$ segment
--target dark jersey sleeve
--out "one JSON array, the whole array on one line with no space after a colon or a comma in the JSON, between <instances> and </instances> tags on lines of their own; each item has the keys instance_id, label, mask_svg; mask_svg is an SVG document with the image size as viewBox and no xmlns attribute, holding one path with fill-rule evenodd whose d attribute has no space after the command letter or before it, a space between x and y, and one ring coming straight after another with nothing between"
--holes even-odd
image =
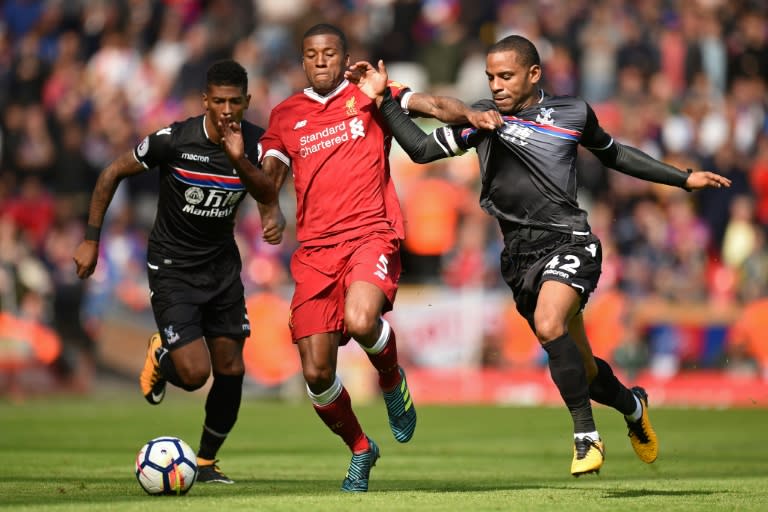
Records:
<instances>
[{"instance_id":1,"label":"dark jersey sleeve","mask_svg":"<svg viewBox=\"0 0 768 512\"><path fill-rule=\"evenodd\" d=\"M587 104L586 120L580 141L579 143L597 155L596 151L602 151L607 149L612 145L613 141L612 137L603 130L599 123L595 113L589 104Z\"/></svg>"},{"instance_id":2,"label":"dark jersey sleeve","mask_svg":"<svg viewBox=\"0 0 768 512\"><path fill-rule=\"evenodd\" d=\"M261 127L245 121L244 120L241 124L242 135L243 133L245 157L255 166L259 168L262 167L260 163L262 150L261 139L265 132Z\"/></svg>"},{"instance_id":3,"label":"dark jersey sleeve","mask_svg":"<svg viewBox=\"0 0 768 512\"><path fill-rule=\"evenodd\" d=\"M150 169L170 159L173 154L172 143L172 131L175 126L171 126L163 128L154 133L147 136L133 149L134 156L145 168Z\"/></svg>"},{"instance_id":4,"label":"dark jersey sleeve","mask_svg":"<svg viewBox=\"0 0 768 512\"><path fill-rule=\"evenodd\" d=\"M687 173L655 159L636 148L621 144L615 141L600 127L596 115L591 107L587 104L587 117L582 137L581 144L591 151L605 166L634 177L648 181L685 188L688 177Z\"/></svg>"}]
</instances>

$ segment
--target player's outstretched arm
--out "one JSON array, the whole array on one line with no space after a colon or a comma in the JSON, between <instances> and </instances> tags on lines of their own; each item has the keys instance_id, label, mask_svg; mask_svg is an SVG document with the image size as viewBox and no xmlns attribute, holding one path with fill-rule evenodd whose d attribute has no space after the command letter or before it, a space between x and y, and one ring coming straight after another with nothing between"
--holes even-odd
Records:
<instances>
[{"instance_id":1,"label":"player's outstretched arm","mask_svg":"<svg viewBox=\"0 0 768 512\"><path fill-rule=\"evenodd\" d=\"M447 124L470 124L479 129L493 130L503 125L503 120L501 114L493 109L485 111L474 110L458 99L450 96L439 96L419 92L415 92L408 99L408 110L429 117L435 118Z\"/></svg>"},{"instance_id":2,"label":"player's outstretched arm","mask_svg":"<svg viewBox=\"0 0 768 512\"><path fill-rule=\"evenodd\" d=\"M479 129L492 130L502 125L503 121L500 113L494 110L481 111L472 109L459 99L448 96L439 96L419 92L415 92L408 97L408 110L424 116L435 118L447 124L470 124ZM379 60L376 67L366 61L359 61L350 66L345 74L346 78L357 85L368 97L376 101L380 107L383 94L388 82L388 72L383 61Z\"/></svg>"},{"instance_id":3,"label":"player's outstretched arm","mask_svg":"<svg viewBox=\"0 0 768 512\"><path fill-rule=\"evenodd\" d=\"M415 163L425 163L454 155L459 153L446 152L445 146L440 144L435 136L437 131L429 136L405 114L398 104L391 96L391 92L388 87L384 92L380 107L380 111L397 141Z\"/></svg>"},{"instance_id":4,"label":"player's outstretched arm","mask_svg":"<svg viewBox=\"0 0 768 512\"><path fill-rule=\"evenodd\" d=\"M618 171L647 181L681 187L687 190L693 190L710 187L729 187L731 183L729 179L708 171L687 172L655 159L636 148L613 141L609 147L603 150L591 150L603 164Z\"/></svg>"},{"instance_id":5,"label":"player's outstretched arm","mask_svg":"<svg viewBox=\"0 0 768 512\"><path fill-rule=\"evenodd\" d=\"M97 264L100 232L104 217L109 205L120 182L123 178L143 172L145 169L134 157L130 150L118 157L101 172L98 178L91 197L85 239L79 244L74 253L73 260L76 266L76 273L80 279L86 279L92 275Z\"/></svg>"},{"instance_id":6,"label":"player's outstretched arm","mask_svg":"<svg viewBox=\"0 0 768 512\"><path fill-rule=\"evenodd\" d=\"M705 188L713 188L730 187L731 183L731 180L713 172L705 171L691 171L687 179L685 186L688 190L697 190Z\"/></svg>"}]
</instances>

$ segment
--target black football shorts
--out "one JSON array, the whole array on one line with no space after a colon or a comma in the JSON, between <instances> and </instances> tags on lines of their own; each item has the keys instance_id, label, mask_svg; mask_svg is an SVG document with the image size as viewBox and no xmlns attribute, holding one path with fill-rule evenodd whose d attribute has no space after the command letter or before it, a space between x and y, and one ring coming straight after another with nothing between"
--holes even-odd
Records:
<instances>
[{"instance_id":1,"label":"black football shorts","mask_svg":"<svg viewBox=\"0 0 768 512\"><path fill-rule=\"evenodd\" d=\"M178 268L157 262L163 260L152 255L148 259L148 278L153 312L164 346L173 349L202 337L210 338L222 336L241 341L250 335L250 326L246 312L243 284L240 277L241 265L239 254L225 253L210 262L193 267Z\"/></svg>"},{"instance_id":2,"label":"black football shorts","mask_svg":"<svg viewBox=\"0 0 768 512\"><path fill-rule=\"evenodd\" d=\"M601 272L602 252L600 240L594 234L577 235L560 233L529 228L523 228L505 234L504 247L500 259L500 267L503 278L512 291L517 309L526 319L535 332L533 319L540 289L544 281L555 280L570 286L580 294L582 310L585 306L590 295L597 286Z\"/></svg>"}]
</instances>

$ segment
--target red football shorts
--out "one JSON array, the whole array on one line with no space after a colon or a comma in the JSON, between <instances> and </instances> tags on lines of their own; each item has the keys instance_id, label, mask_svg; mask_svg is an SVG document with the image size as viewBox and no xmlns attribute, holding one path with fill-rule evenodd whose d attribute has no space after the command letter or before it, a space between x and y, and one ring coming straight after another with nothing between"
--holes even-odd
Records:
<instances>
[{"instance_id":1,"label":"red football shorts","mask_svg":"<svg viewBox=\"0 0 768 512\"><path fill-rule=\"evenodd\" d=\"M296 285L291 305L289 324L294 341L317 333L344 331L344 306L346 293L351 283L357 281L369 282L380 288L387 298L382 314L392 309L401 271L401 264L399 251L400 241L393 232L375 232L360 238L342 242L334 246L322 247L300 247L293 254L290 267ZM348 341L348 336L342 335L342 345Z\"/></svg>"}]
</instances>

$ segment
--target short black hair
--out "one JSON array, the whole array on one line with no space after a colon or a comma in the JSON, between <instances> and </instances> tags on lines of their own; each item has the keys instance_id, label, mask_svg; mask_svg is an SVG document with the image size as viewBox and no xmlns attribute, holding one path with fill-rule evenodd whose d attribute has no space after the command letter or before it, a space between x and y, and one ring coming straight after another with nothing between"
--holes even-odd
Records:
<instances>
[{"instance_id":1,"label":"short black hair","mask_svg":"<svg viewBox=\"0 0 768 512\"><path fill-rule=\"evenodd\" d=\"M498 41L489 48L488 54L500 52L512 51L517 54L520 64L527 67L535 65L541 66L540 56L534 44L529 40L524 37L517 35L510 35Z\"/></svg>"},{"instance_id":2,"label":"short black hair","mask_svg":"<svg viewBox=\"0 0 768 512\"><path fill-rule=\"evenodd\" d=\"M206 77L206 88L215 85L235 86L241 88L244 94L247 94L248 84L247 72L239 63L230 59L215 62L208 70Z\"/></svg>"},{"instance_id":3,"label":"short black hair","mask_svg":"<svg viewBox=\"0 0 768 512\"><path fill-rule=\"evenodd\" d=\"M306 40L309 37L317 35L332 35L336 36L340 39L342 47L342 52L347 55L348 51L348 44L347 39L343 31L337 27L333 25L325 23L320 23L309 28L303 35L302 41Z\"/></svg>"}]
</instances>

